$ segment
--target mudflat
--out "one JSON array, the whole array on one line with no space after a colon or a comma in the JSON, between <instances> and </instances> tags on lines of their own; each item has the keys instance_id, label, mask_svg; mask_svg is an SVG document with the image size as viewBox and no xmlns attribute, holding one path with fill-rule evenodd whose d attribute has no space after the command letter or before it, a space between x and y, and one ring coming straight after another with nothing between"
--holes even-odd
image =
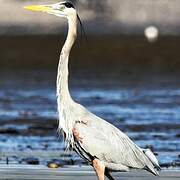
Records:
<instances>
[{"instance_id":1,"label":"mudflat","mask_svg":"<svg viewBox=\"0 0 180 180\"><path fill-rule=\"evenodd\" d=\"M0 169L1 179L16 180L16 179L21 180L29 179L34 180L42 180L40 179L47 180L49 179L54 180L65 180L76 179L80 180L85 178L89 180L93 180L97 179L95 174L93 170L90 166L81 166L83 167L75 166L67 166L62 168L54 169L47 168L46 166L41 166L21 165L0 165ZM136 180L156 180L154 179L161 180L176 180L180 178L180 171L178 170L162 170L159 177L156 177L145 171L141 171L121 172L113 173L113 177L116 179L127 180L131 179Z\"/></svg>"}]
</instances>

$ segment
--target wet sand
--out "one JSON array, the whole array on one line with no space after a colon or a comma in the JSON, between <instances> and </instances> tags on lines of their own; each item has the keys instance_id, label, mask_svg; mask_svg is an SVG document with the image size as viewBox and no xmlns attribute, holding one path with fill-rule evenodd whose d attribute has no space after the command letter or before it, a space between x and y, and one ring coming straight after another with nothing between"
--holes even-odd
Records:
<instances>
[{"instance_id":1,"label":"wet sand","mask_svg":"<svg viewBox=\"0 0 180 180\"><path fill-rule=\"evenodd\" d=\"M66 180L77 179L79 180L84 179L93 180L97 179L93 170L90 166L84 166L80 167L76 166L67 166L63 168L53 169L48 168L44 166L21 166L23 165L13 166L14 165L8 166L0 165L0 169L1 179L12 180L18 179L19 180L31 179L32 180L41 180L41 179L46 180L50 179L53 180ZM147 172L143 171L122 172L114 173L113 172L113 176L115 179L128 180L132 179L135 180L156 180L154 179L161 180L176 180L180 178L180 171L170 170L172 171L161 171L160 173L160 177L156 177Z\"/></svg>"}]
</instances>

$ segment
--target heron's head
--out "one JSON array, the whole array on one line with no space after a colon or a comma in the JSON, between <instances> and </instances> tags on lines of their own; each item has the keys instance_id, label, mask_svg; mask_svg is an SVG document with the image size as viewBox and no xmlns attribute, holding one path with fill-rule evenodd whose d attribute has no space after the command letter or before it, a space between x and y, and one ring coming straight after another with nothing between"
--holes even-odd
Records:
<instances>
[{"instance_id":1,"label":"heron's head","mask_svg":"<svg viewBox=\"0 0 180 180\"><path fill-rule=\"evenodd\" d=\"M54 16L64 17L68 18L69 17L76 14L76 11L74 5L69 1L64 1L66 2L55 3L57 4L43 5L37 5L25 6L24 8L28 10L34 11L47 12L45 13L56 15Z\"/></svg>"}]
</instances>

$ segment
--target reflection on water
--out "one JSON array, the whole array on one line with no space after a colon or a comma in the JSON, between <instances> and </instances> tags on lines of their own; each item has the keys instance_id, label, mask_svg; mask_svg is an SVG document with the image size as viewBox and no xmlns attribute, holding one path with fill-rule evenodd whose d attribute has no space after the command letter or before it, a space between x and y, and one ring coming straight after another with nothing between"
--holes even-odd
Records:
<instances>
[{"instance_id":1,"label":"reflection on water","mask_svg":"<svg viewBox=\"0 0 180 180\"><path fill-rule=\"evenodd\" d=\"M180 98L179 81L178 77L168 78L160 74L153 83L149 83L152 77L143 77L140 81L135 83L131 78L120 76L109 76L98 78L100 79L83 77L71 79L71 92L74 99L84 105L91 111L112 123L125 132L141 147L150 146L158 153L158 157L161 163L177 161L180 149L180 144L179 140L180 134ZM57 125L57 121L55 87L55 73L51 72L45 72L29 71L25 73L1 73L0 80L0 148L1 152L12 151L23 151L27 149L36 150L63 150L62 139L58 139L56 131Z\"/></svg>"}]
</instances>

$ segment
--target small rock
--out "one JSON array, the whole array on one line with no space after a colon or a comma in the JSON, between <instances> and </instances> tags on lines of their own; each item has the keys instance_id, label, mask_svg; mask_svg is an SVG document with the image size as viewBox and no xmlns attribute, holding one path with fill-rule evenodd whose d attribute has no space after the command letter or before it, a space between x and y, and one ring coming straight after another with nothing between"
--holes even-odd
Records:
<instances>
[{"instance_id":1,"label":"small rock","mask_svg":"<svg viewBox=\"0 0 180 180\"><path fill-rule=\"evenodd\" d=\"M47 165L49 168L59 168L60 167L59 164L52 162L48 162Z\"/></svg>"},{"instance_id":2,"label":"small rock","mask_svg":"<svg viewBox=\"0 0 180 180\"><path fill-rule=\"evenodd\" d=\"M171 166L171 163L162 163L161 162L160 167L163 167L167 168Z\"/></svg>"},{"instance_id":3,"label":"small rock","mask_svg":"<svg viewBox=\"0 0 180 180\"><path fill-rule=\"evenodd\" d=\"M69 159L71 160L69 161L70 165L75 165L75 161L73 159Z\"/></svg>"},{"instance_id":4,"label":"small rock","mask_svg":"<svg viewBox=\"0 0 180 180\"><path fill-rule=\"evenodd\" d=\"M38 158L32 157L26 157L28 158L23 158L22 161L26 162L28 164L35 165L39 165L39 163L40 163Z\"/></svg>"},{"instance_id":5,"label":"small rock","mask_svg":"<svg viewBox=\"0 0 180 180\"><path fill-rule=\"evenodd\" d=\"M64 161L57 159L53 159L47 163L47 166L50 168L56 168L61 167L66 164Z\"/></svg>"},{"instance_id":6,"label":"small rock","mask_svg":"<svg viewBox=\"0 0 180 180\"><path fill-rule=\"evenodd\" d=\"M172 162L172 166L176 167L180 167L180 160L176 160Z\"/></svg>"},{"instance_id":7,"label":"small rock","mask_svg":"<svg viewBox=\"0 0 180 180\"><path fill-rule=\"evenodd\" d=\"M179 160L175 160L175 161L167 163L163 163L159 165L162 167L167 167L165 168L172 167L180 167L180 161Z\"/></svg>"},{"instance_id":8,"label":"small rock","mask_svg":"<svg viewBox=\"0 0 180 180\"><path fill-rule=\"evenodd\" d=\"M32 146L31 145L27 145L26 148L28 149L32 149Z\"/></svg>"},{"instance_id":9,"label":"small rock","mask_svg":"<svg viewBox=\"0 0 180 180\"><path fill-rule=\"evenodd\" d=\"M12 128L8 128L6 129L0 129L0 134L12 134L16 135L20 133L19 132L17 129Z\"/></svg>"},{"instance_id":10,"label":"small rock","mask_svg":"<svg viewBox=\"0 0 180 180\"><path fill-rule=\"evenodd\" d=\"M103 99L99 96L95 96L94 99L96 100L100 100Z\"/></svg>"}]
</instances>

